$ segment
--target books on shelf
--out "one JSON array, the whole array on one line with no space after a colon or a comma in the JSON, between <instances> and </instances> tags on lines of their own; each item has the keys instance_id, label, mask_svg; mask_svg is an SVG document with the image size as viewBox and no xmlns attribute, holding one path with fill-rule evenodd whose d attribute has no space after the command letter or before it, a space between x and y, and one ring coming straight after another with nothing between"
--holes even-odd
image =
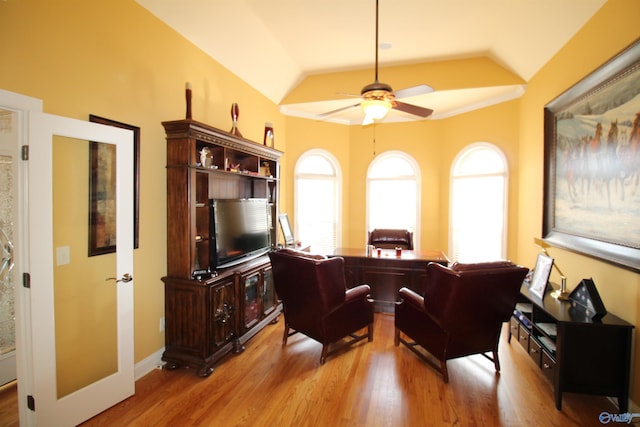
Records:
<instances>
[{"instance_id":1,"label":"books on shelf","mask_svg":"<svg viewBox=\"0 0 640 427\"><path fill-rule=\"evenodd\" d=\"M524 314L519 312L514 311L514 315L520 322L520 323L528 329L531 329L532 324L531 323L530 319Z\"/></svg>"},{"instance_id":2,"label":"books on shelf","mask_svg":"<svg viewBox=\"0 0 640 427\"><path fill-rule=\"evenodd\" d=\"M536 326L546 334L549 336L553 337L557 336L557 325L554 323L547 323L539 322L541 323L536 323Z\"/></svg>"},{"instance_id":3,"label":"books on shelf","mask_svg":"<svg viewBox=\"0 0 640 427\"><path fill-rule=\"evenodd\" d=\"M556 349L556 345L554 341L548 337L544 336L540 336L539 339L540 343L546 348L554 353L555 353Z\"/></svg>"},{"instance_id":4,"label":"books on shelf","mask_svg":"<svg viewBox=\"0 0 640 427\"><path fill-rule=\"evenodd\" d=\"M520 312L521 313L531 313L533 308L533 305L530 303L517 303L515 309L515 310Z\"/></svg>"},{"instance_id":5,"label":"books on shelf","mask_svg":"<svg viewBox=\"0 0 640 427\"><path fill-rule=\"evenodd\" d=\"M532 311L532 304L522 303L518 303L515 308L513 314L526 328L531 329L531 323L530 318Z\"/></svg>"}]
</instances>

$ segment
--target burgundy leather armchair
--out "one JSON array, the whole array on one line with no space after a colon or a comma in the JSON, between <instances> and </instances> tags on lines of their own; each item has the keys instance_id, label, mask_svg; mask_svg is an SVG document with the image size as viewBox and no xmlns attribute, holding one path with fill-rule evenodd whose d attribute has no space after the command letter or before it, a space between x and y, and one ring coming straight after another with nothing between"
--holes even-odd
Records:
<instances>
[{"instance_id":1,"label":"burgundy leather armchair","mask_svg":"<svg viewBox=\"0 0 640 427\"><path fill-rule=\"evenodd\" d=\"M329 346L347 337L351 337L344 344L331 350L332 353L345 345L350 345L363 339L373 340L373 303L367 298L371 288L367 285L361 285L347 290L344 274L344 261L341 257L328 258L286 248L269 253L277 296L282 300L285 325L282 345L286 345L288 337L299 332L321 343L322 347L320 363L324 363L329 353ZM355 333L367 327L367 333L358 335Z\"/></svg>"},{"instance_id":2,"label":"burgundy leather armchair","mask_svg":"<svg viewBox=\"0 0 640 427\"><path fill-rule=\"evenodd\" d=\"M395 345L402 343L427 362L434 364L416 347L420 346L439 361L444 383L448 382L447 360L474 354L482 354L494 363L496 372L500 371L498 348L502 323L509 321L514 309L521 285L529 269L514 264L508 261L467 264L455 264L450 268L431 262L427 267L424 295L420 295L407 288L400 288L399 293L402 301L396 306L395 317ZM402 335L408 336L413 342L406 341Z\"/></svg>"},{"instance_id":3,"label":"burgundy leather armchair","mask_svg":"<svg viewBox=\"0 0 640 427\"><path fill-rule=\"evenodd\" d=\"M393 249L400 246L402 249L413 250L413 232L403 229L374 229L368 233L368 244L380 248Z\"/></svg>"}]
</instances>

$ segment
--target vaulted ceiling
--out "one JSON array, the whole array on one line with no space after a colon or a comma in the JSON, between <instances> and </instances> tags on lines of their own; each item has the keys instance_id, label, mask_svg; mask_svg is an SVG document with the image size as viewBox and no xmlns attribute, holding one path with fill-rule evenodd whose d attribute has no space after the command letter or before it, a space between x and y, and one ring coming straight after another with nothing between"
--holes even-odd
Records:
<instances>
[{"instance_id":1,"label":"vaulted ceiling","mask_svg":"<svg viewBox=\"0 0 640 427\"><path fill-rule=\"evenodd\" d=\"M279 106L284 114L313 118L324 112L354 103L354 99L334 92L332 99L308 99L303 102L284 104L283 100L307 77L361 69L370 71L370 78L351 91L359 93L361 87L372 82L375 56L375 0L135 0L141 5ZM435 110L432 120L522 96L529 79L593 16L607 0L379 0L379 62L381 68L406 64L418 64L469 58L487 58L519 78L524 84L440 91L408 99L413 104L427 106ZM324 118L339 123L353 124L363 121L359 109ZM397 114L388 121L411 120L411 116ZM381 76L381 81L395 85Z\"/></svg>"}]
</instances>

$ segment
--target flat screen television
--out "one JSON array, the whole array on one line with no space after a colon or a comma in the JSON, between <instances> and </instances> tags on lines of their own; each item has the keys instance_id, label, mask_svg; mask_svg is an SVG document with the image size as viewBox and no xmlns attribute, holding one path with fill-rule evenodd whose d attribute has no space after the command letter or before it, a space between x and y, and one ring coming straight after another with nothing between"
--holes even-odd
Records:
<instances>
[{"instance_id":1,"label":"flat screen television","mask_svg":"<svg viewBox=\"0 0 640 427\"><path fill-rule=\"evenodd\" d=\"M235 265L268 252L271 248L270 217L270 207L265 199L253 198L245 199L214 199L210 201L212 218L211 223L211 269L219 269Z\"/></svg>"}]
</instances>

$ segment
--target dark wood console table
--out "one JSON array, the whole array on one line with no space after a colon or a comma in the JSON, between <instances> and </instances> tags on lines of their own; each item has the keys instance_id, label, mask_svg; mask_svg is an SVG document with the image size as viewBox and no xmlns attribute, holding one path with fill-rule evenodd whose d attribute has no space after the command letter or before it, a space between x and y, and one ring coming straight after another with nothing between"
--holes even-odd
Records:
<instances>
[{"instance_id":1,"label":"dark wood console table","mask_svg":"<svg viewBox=\"0 0 640 427\"><path fill-rule=\"evenodd\" d=\"M420 293L424 291L424 282L427 263L436 262L448 266L449 260L443 252L435 250L416 251L412 250L402 250L401 255L397 257L394 249L382 249L379 257L376 250L372 256L367 256L366 249L337 248L332 256L338 256L345 259L345 271L346 281L349 288L365 283L371 285L371 291L375 312L395 312L395 303L398 298L398 292L400 288L405 286Z\"/></svg>"},{"instance_id":2,"label":"dark wood console table","mask_svg":"<svg viewBox=\"0 0 640 427\"><path fill-rule=\"evenodd\" d=\"M594 321L572 308L570 302L554 299L548 291L542 300L531 294L527 286L523 285L521 289L521 299L511 320L509 342L513 336L518 341L553 384L556 409L561 410L563 392L573 392L617 397L620 413L628 412L629 382L631 369L632 325L614 315L609 313L600 320Z\"/></svg>"}]
</instances>

